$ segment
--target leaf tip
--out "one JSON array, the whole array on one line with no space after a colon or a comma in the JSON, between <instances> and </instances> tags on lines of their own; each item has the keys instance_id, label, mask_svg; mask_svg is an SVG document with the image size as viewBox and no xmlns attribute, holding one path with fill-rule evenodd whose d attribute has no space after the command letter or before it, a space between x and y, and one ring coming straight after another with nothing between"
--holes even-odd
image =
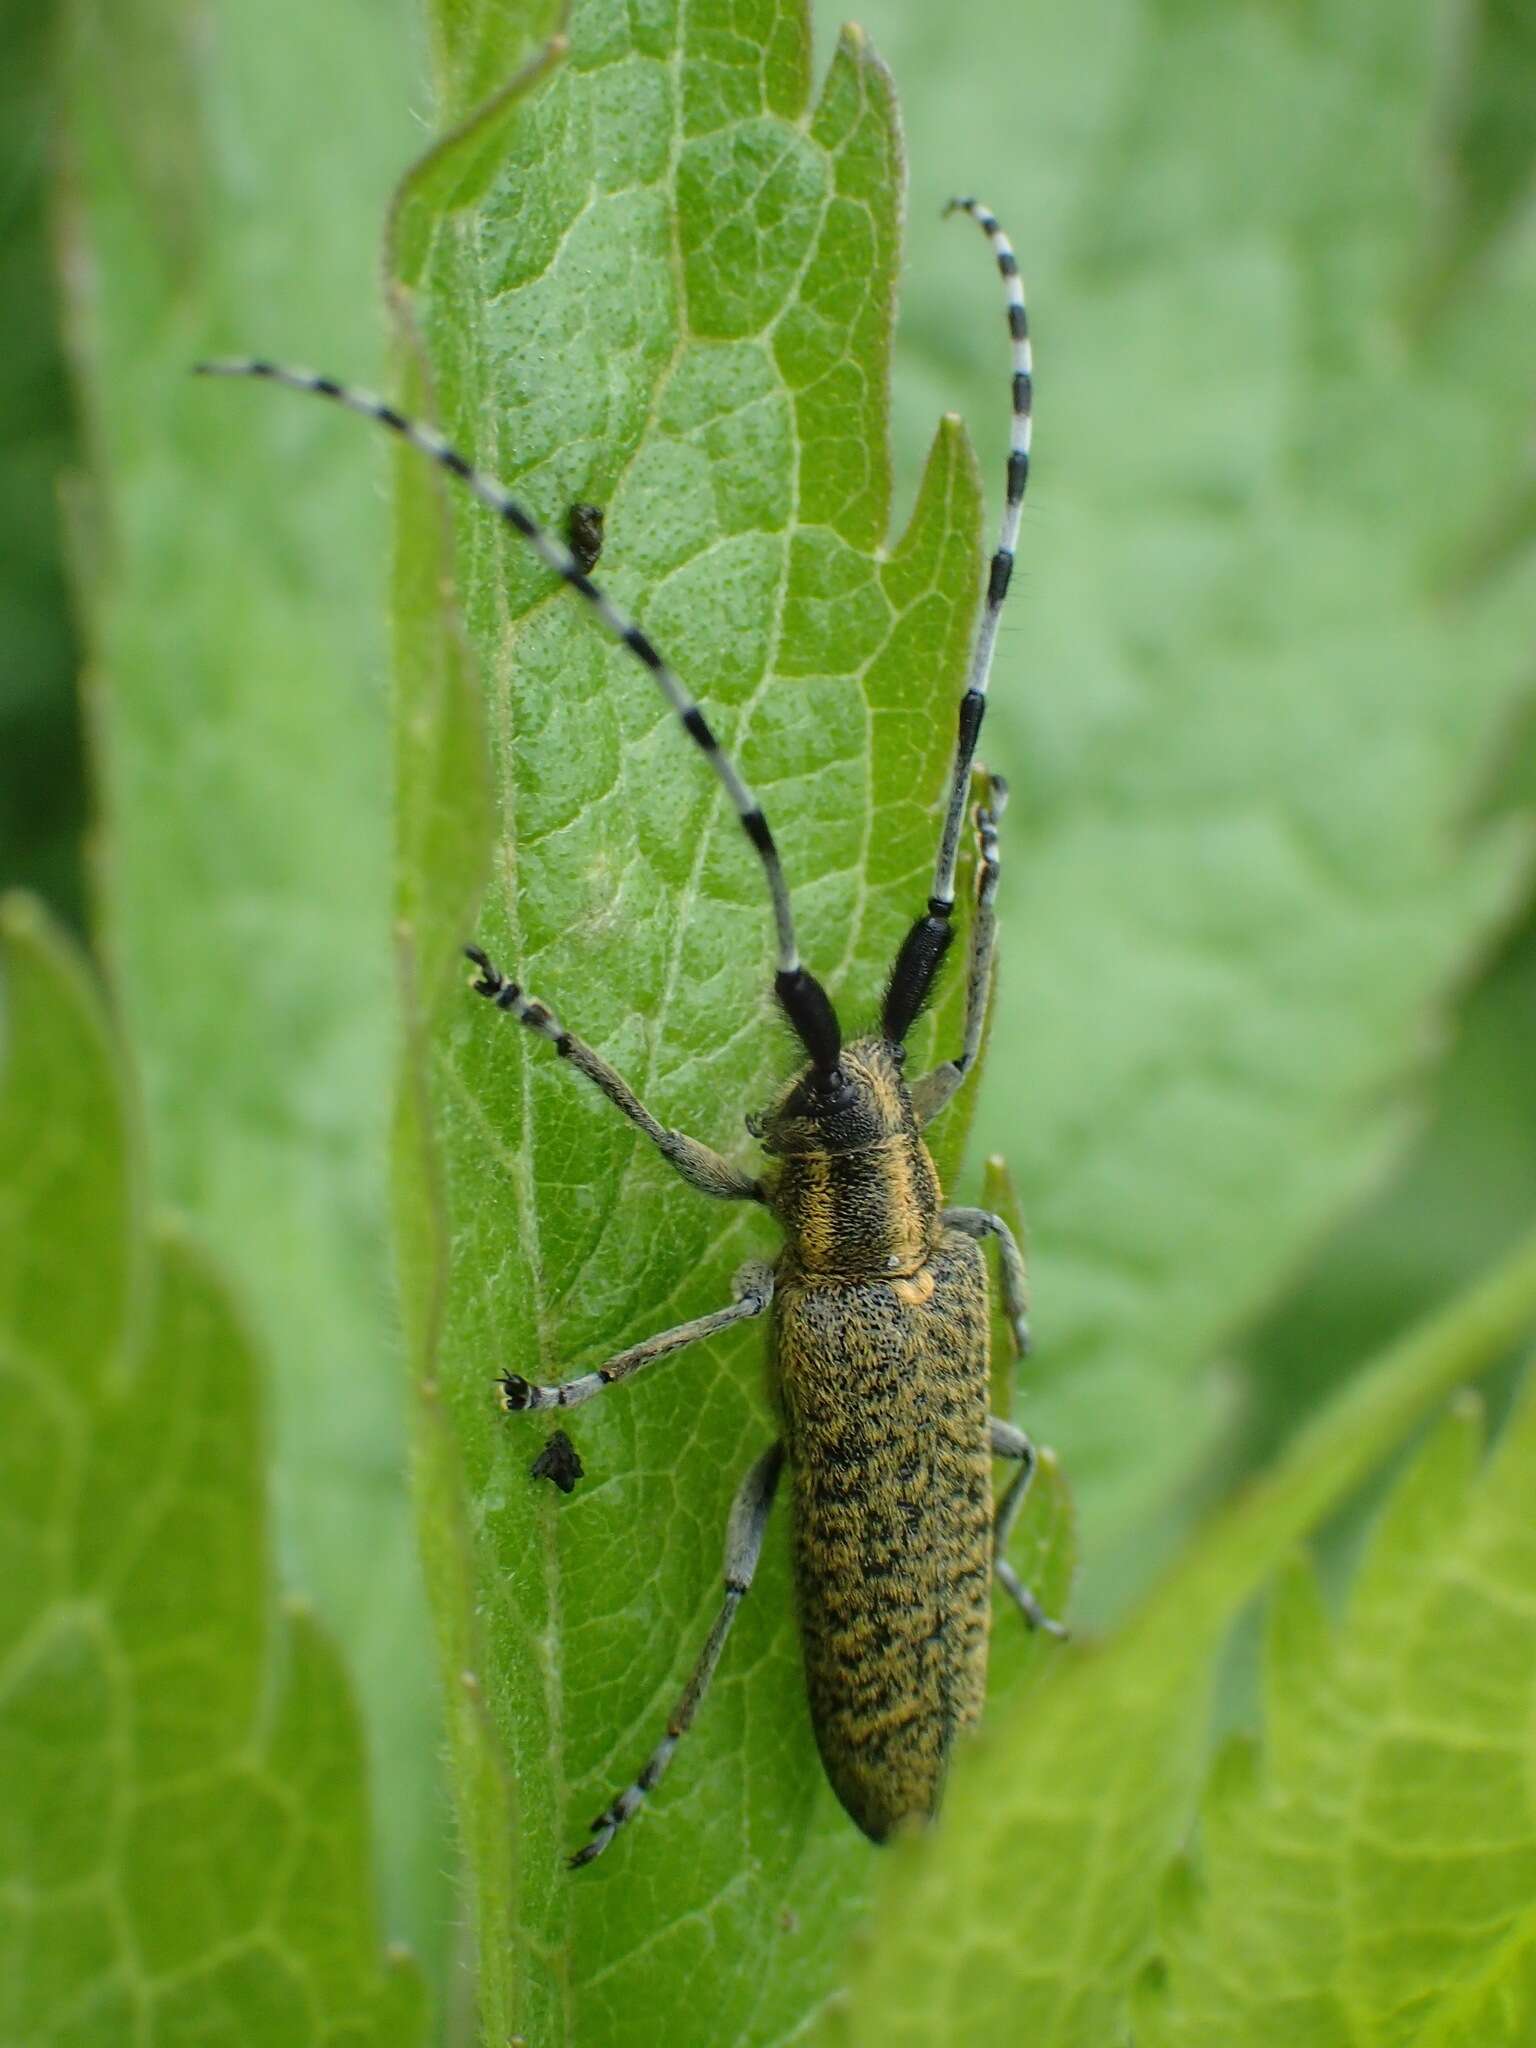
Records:
<instances>
[{"instance_id":1,"label":"leaf tip","mask_svg":"<svg viewBox=\"0 0 1536 2048\"><path fill-rule=\"evenodd\" d=\"M840 61L845 62L855 70L876 80L883 89L893 114L896 106L895 84L891 73L876 49L867 31L857 22L845 22L840 30L834 66Z\"/></svg>"}]
</instances>

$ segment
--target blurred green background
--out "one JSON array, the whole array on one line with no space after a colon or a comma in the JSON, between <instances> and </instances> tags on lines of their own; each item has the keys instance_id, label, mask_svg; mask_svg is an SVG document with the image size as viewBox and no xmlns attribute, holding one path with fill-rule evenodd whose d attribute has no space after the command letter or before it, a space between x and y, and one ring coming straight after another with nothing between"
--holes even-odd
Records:
<instances>
[{"instance_id":1,"label":"blurred green background","mask_svg":"<svg viewBox=\"0 0 1536 2048\"><path fill-rule=\"evenodd\" d=\"M1485 1266L1536 1213L1536 936L1525 825L1535 797L1530 331L1536 27L1514 0L1448 8L1183 0L942 10L878 0L861 17L898 80L912 182L893 402L901 516L940 411L966 417L994 500L1005 429L998 322L967 236L938 213L952 186L978 190L1014 228L1036 311L1039 456L985 751L1013 779L1004 898L1006 969L974 1151L1006 1151L1023 1188L1037 1255L1036 1424L1064 1453L1085 1508L1086 1613L1115 1614L1201 1511L1260 1466L1364 1355ZM422 1608L406 1505L404 1403L384 1242L392 1051L384 598L388 543L376 449L327 439L303 410L269 414L241 440L196 412L178 369L207 330L375 381L384 374L377 240L392 181L430 131L420 27L402 4L237 10L82 5L10 11L1 79L0 882L33 887L98 950L146 1084L155 1197L195 1219L276 1360L277 1524L284 1580L311 1595L349 1653L370 1728L386 1919L446 1982L457 1933ZM250 704L253 635L273 694Z\"/></svg>"},{"instance_id":2,"label":"blurred green background","mask_svg":"<svg viewBox=\"0 0 1536 2048\"><path fill-rule=\"evenodd\" d=\"M78 926L84 917L82 862L86 796L77 682L78 641L68 599L60 518L59 489L74 452L74 433L51 261L49 223L58 105L50 86L54 25L47 9L12 9L7 18L7 60L0 78L0 130L6 144L0 167L3 230L0 253L10 317L0 358L0 570L3 581L5 647L0 675L0 813L7 881L36 889Z\"/></svg>"}]
</instances>

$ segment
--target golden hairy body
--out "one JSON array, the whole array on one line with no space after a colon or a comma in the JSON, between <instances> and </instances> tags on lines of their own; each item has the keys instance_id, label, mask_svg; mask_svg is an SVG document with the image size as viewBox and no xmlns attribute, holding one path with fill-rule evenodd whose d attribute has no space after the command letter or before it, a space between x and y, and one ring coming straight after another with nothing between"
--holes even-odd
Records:
<instances>
[{"instance_id":1,"label":"golden hairy body","mask_svg":"<svg viewBox=\"0 0 1536 2048\"><path fill-rule=\"evenodd\" d=\"M868 1835L882 1840L904 1819L930 1816L937 1806L953 1735L981 1713L985 1689L991 1577L991 1456L988 1441L988 1309L982 1253L968 1238L946 1231L912 1280L800 1281L783 1268L776 1302L778 1370L792 1508L795 1579L811 1718L828 1778L846 1810Z\"/></svg>"},{"instance_id":2,"label":"golden hairy body","mask_svg":"<svg viewBox=\"0 0 1536 2048\"><path fill-rule=\"evenodd\" d=\"M988 1292L980 1246L941 1223L939 1183L889 1048L867 1041L846 1050L845 1061L875 1098L883 1134L864 1146L795 1153L768 1184L769 1200L787 1233L774 1297L776 1378L791 1495L795 1578L810 1711L826 1774L848 1813L869 1836L882 1840L903 1820L928 1818L936 1809L955 1731L979 1718L985 1689L992 1561ZM764 1142L783 1138L769 1114Z\"/></svg>"}]
</instances>

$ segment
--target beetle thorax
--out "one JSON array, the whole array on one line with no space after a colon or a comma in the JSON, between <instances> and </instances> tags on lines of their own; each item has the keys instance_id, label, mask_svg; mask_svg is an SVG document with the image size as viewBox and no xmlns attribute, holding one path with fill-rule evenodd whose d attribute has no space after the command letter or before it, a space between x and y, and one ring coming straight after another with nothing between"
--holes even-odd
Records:
<instances>
[{"instance_id":1,"label":"beetle thorax","mask_svg":"<svg viewBox=\"0 0 1536 2048\"><path fill-rule=\"evenodd\" d=\"M764 1148L783 1163L767 1179L770 1203L786 1235L788 1262L805 1275L850 1279L914 1273L925 1264L937 1236L940 1195L938 1176L918 1130L896 1049L873 1037L845 1046L836 1076L824 1081L808 1069L793 1081L760 1123Z\"/></svg>"}]
</instances>

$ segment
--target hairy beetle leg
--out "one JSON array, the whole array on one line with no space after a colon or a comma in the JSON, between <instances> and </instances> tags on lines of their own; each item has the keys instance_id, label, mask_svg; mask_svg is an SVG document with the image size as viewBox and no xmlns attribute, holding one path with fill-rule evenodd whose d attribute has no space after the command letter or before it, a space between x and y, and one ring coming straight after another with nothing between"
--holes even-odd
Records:
<instances>
[{"instance_id":1,"label":"hairy beetle leg","mask_svg":"<svg viewBox=\"0 0 1536 2048\"><path fill-rule=\"evenodd\" d=\"M617 1354L598 1367L558 1384L538 1385L510 1371L498 1378L504 1412L519 1413L580 1406L617 1382L631 1377L685 1348L762 1314L773 1300L775 1281L772 1267L762 1261L748 1261L734 1275L732 1305L680 1324Z\"/></svg>"},{"instance_id":2,"label":"hairy beetle leg","mask_svg":"<svg viewBox=\"0 0 1536 2048\"><path fill-rule=\"evenodd\" d=\"M1020 1469L1007 1490L995 1516L993 1543L993 1574L1018 1607L1028 1627L1062 1640L1069 1639L1067 1626L1046 1614L1037 1599L1023 1584L1005 1555L1012 1529L1025 1500L1039 1462L1039 1453L1030 1438L1014 1425L994 1416L990 1423L992 1452L996 1457L1019 1461Z\"/></svg>"},{"instance_id":3,"label":"hairy beetle leg","mask_svg":"<svg viewBox=\"0 0 1536 2048\"><path fill-rule=\"evenodd\" d=\"M739 1606L752 1584L783 1461L783 1445L776 1442L750 1468L737 1492L728 1521L724 1566L725 1596L698 1661L667 1724L666 1733L632 1783L590 1824L594 1839L570 1856L567 1866L573 1870L585 1866L602 1854L619 1828L632 1817L663 1776L682 1736L686 1733L710 1683Z\"/></svg>"}]
</instances>

